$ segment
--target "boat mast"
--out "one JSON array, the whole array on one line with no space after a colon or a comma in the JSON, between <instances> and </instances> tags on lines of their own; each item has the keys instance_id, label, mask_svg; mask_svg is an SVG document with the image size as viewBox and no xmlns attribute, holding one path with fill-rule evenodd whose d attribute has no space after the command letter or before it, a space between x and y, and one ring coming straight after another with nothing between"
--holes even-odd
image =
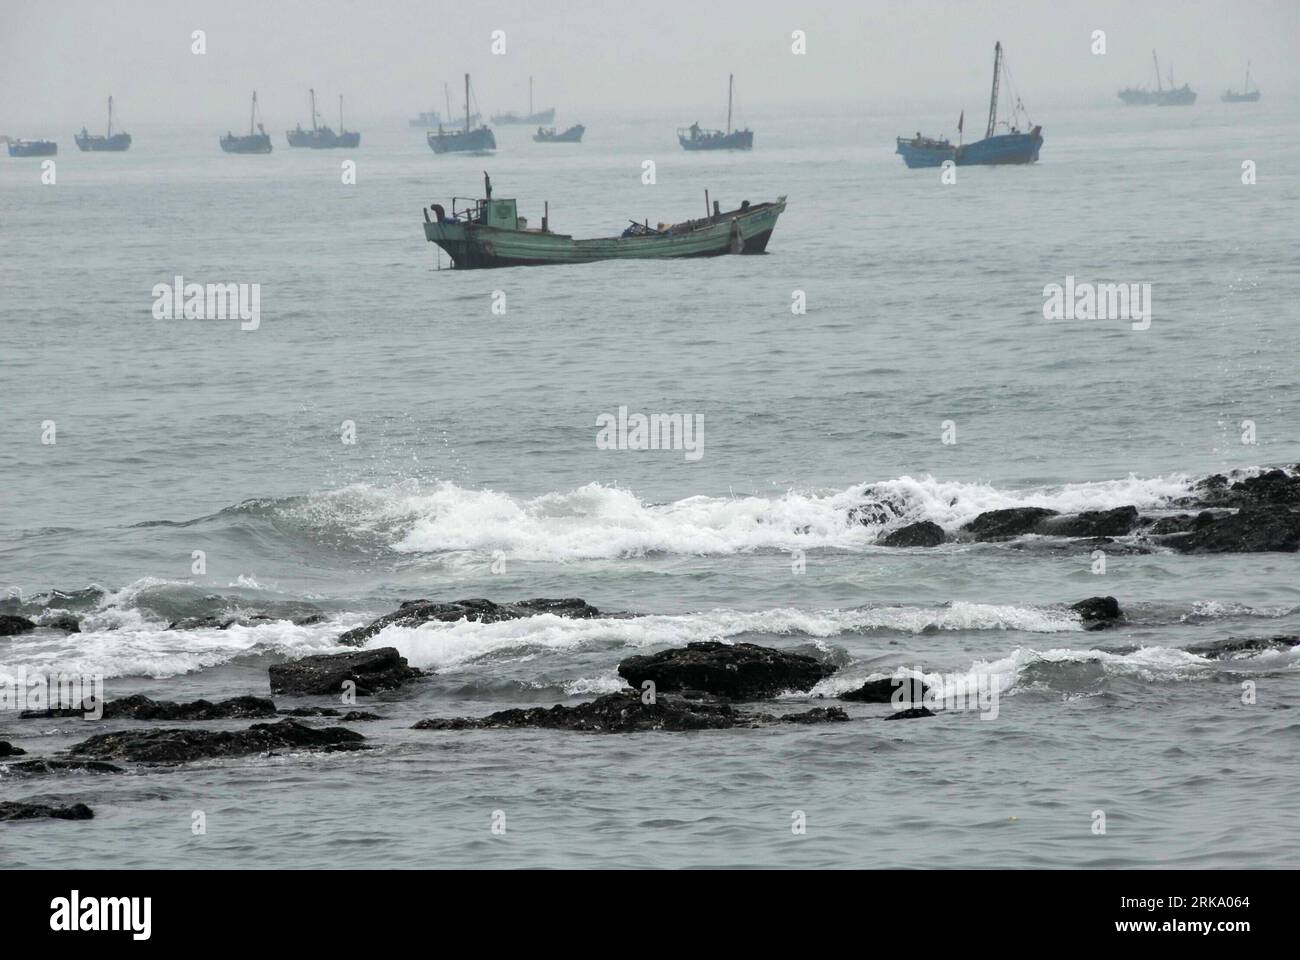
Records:
<instances>
[{"instance_id":1,"label":"boat mast","mask_svg":"<svg viewBox=\"0 0 1300 960\"><path fill-rule=\"evenodd\" d=\"M444 81L445 112L444 117L445 122L449 124L450 122L450 112L449 85Z\"/></svg>"},{"instance_id":2,"label":"boat mast","mask_svg":"<svg viewBox=\"0 0 1300 960\"><path fill-rule=\"evenodd\" d=\"M256 110L257 98L256 90L252 95L252 104L250 112L250 131L249 136L252 136L254 132L254 126Z\"/></svg>"},{"instance_id":3,"label":"boat mast","mask_svg":"<svg viewBox=\"0 0 1300 960\"><path fill-rule=\"evenodd\" d=\"M1158 92L1162 92L1161 79L1158 63L1158 59L1154 48L1152 52L1153 57L1153 61L1157 83Z\"/></svg>"},{"instance_id":4,"label":"boat mast","mask_svg":"<svg viewBox=\"0 0 1300 960\"><path fill-rule=\"evenodd\" d=\"M470 85L470 76L467 72L465 75L465 128L467 134L470 130L470 95L469 91Z\"/></svg>"},{"instance_id":5,"label":"boat mast","mask_svg":"<svg viewBox=\"0 0 1300 960\"><path fill-rule=\"evenodd\" d=\"M734 85L734 74L730 74L729 77L728 115L727 120L727 134L731 133L732 117L733 89Z\"/></svg>"},{"instance_id":6,"label":"boat mast","mask_svg":"<svg viewBox=\"0 0 1300 960\"><path fill-rule=\"evenodd\" d=\"M999 88L999 79L1002 50L999 40L995 45L995 58L988 121L986 133L986 139L994 135Z\"/></svg>"},{"instance_id":7,"label":"boat mast","mask_svg":"<svg viewBox=\"0 0 1300 960\"><path fill-rule=\"evenodd\" d=\"M1246 71L1245 84L1243 91L1243 93L1249 92L1250 78L1250 62L1248 59L1248 63ZM110 105L111 103L111 97L110 99Z\"/></svg>"},{"instance_id":8,"label":"boat mast","mask_svg":"<svg viewBox=\"0 0 1300 960\"><path fill-rule=\"evenodd\" d=\"M315 133L317 127L317 113L314 92L314 88L309 88L311 115L312 128Z\"/></svg>"},{"instance_id":9,"label":"boat mast","mask_svg":"<svg viewBox=\"0 0 1300 960\"><path fill-rule=\"evenodd\" d=\"M533 81L533 77L530 75L530 86L529 109L530 120L534 110Z\"/></svg>"},{"instance_id":10,"label":"boat mast","mask_svg":"<svg viewBox=\"0 0 1300 960\"><path fill-rule=\"evenodd\" d=\"M341 93L339 96L339 131L341 135L344 132L343 119L343 97Z\"/></svg>"},{"instance_id":11,"label":"boat mast","mask_svg":"<svg viewBox=\"0 0 1300 960\"><path fill-rule=\"evenodd\" d=\"M110 95L108 99L108 126L107 135L110 139L112 136L112 119L113 97Z\"/></svg>"}]
</instances>

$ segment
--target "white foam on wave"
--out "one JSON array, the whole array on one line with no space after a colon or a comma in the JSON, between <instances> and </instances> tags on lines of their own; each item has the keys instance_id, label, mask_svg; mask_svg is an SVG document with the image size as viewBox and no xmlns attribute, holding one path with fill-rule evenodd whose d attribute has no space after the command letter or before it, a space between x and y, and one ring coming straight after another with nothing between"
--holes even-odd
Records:
<instances>
[{"instance_id":1,"label":"white foam on wave","mask_svg":"<svg viewBox=\"0 0 1300 960\"><path fill-rule=\"evenodd\" d=\"M847 634L879 630L915 633L933 630L1014 630L1038 633L1074 632L1082 629L1080 619L1070 611L965 603L936 608L886 607L852 610L803 611L791 608L746 612L722 609L686 615L655 615L626 618L569 619L550 614L494 623L461 620L452 622L433 621L413 627L390 625L369 640L369 647L394 646L415 666L446 671L487 658L497 661L534 656L541 652L682 645L692 642L710 640L728 641L740 635L757 634L828 639Z\"/></svg>"},{"instance_id":2,"label":"white foam on wave","mask_svg":"<svg viewBox=\"0 0 1300 960\"><path fill-rule=\"evenodd\" d=\"M623 488L595 483L528 499L486 489L468 489L449 482L426 485L405 483L390 487L355 486L315 495L282 507L297 518L321 527L346 526L351 532L377 535L400 553L490 553L501 550L514 559L543 561L617 558L650 554L724 555L755 551L819 548L864 549L885 531L908 521L932 520L951 532L986 510L1033 506L1067 513L1134 505L1141 509L1158 509L1191 492L1192 477L1180 474L1163 477L1126 479L1014 490L979 484L908 476L826 492L789 492L776 496L689 497L666 503L649 503ZM864 525L850 520L850 510L873 504L885 505L883 522Z\"/></svg>"}]
</instances>

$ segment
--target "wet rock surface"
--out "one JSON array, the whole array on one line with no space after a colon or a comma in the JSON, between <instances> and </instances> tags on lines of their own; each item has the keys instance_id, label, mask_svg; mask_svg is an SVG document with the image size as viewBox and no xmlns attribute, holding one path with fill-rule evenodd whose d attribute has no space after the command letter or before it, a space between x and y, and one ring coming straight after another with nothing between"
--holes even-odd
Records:
<instances>
[{"instance_id":1,"label":"wet rock surface","mask_svg":"<svg viewBox=\"0 0 1300 960\"><path fill-rule=\"evenodd\" d=\"M653 682L658 692L692 690L737 700L767 699L786 691L806 691L837 670L835 666L813 657L747 643L728 644L716 641L704 641L647 655L634 656L621 661L617 671L632 687L640 689L646 681Z\"/></svg>"},{"instance_id":2,"label":"wet rock surface","mask_svg":"<svg viewBox=\"0 0 1300 960\"><path fill-rule=\"evenodd\" d=\"M1045 518L1036 525L1036 532L1046 535L1068 537L1113 537L1127 535L1139 525L1139 515L1136 506L1122 506L1110 510L1102 511L1087 511L1075 514L1064 514Z\"/></svg>"},{"instance_id":3,"label":"wet rock surface","mask_svg":"<svg viewBox=\"0 0 1300 960\"><path fill-rule=\"evenodd\" d=\"M1264 552L1295 552L1300 550L1300 513L1281 506L1242 507L1234 514L1215 518L1208 522L1199 523L1191 532L1164 537L1164 543L1183 553Z\"/></svg>"},{"instance_id":4,"label":"wet rock surface","mask_svg":"<svg viewBox=\"0 0 1300 960\"><path fill-rule=\"evenodd\" d=\"M251 696L241 696L214 703L203 699L191 702L155 701L144 695L134 695L105 702L102 708L102 719L202 721L229 719L250 719L274 716L276 712L273 702L268 699ZM83 718L94 713L93 704L87 703L79 708L64 708L39 711L25 711L20 714L21 719L54 718Z\"/></svg>"},{"instance_id":5,"label":"wet rock surface","mask_svg":"<svg viewBox=\"0 0 1300 960\"><path fill-rule=\"evenodd\" d=\"M231 757L282 750L319 749L323 750L360 749L365 738L360 734L342 727L313 728L292 719L286 719L270 724L255 724L244 731L217 731L188 728L137 730L101 734L74 745L68 751L74 758L119 759L143 763L181 763L210 758Z\"/></svg>"},{"instance_id":6,"label":"wet rock surface","mask_svg":"<svg viewBox=\"0 0 1300 960\"><path fill-rule=\"evenodd\" d=\"M885 678L867 681L857 688L838 695L839 699L854 702L891 703L897 691L904 691L899 695L906 702L920 702L930 688L924 682L910 678Z\"/></svg>"},{"instance_id":7,"label":"wet rock surface","mask_svg":"<svg viewBox=\"0 0 1300 960\"><path fill-rule=\"evenodd\" d=\"M653 731L681 731L763 726L774 723L793 723L810 724L844 722L850 719L840 707L820 708L781 716L740 710L726 701L657 695L652 703L646 703L638 691L626 690L600 697L593 701L571 707L562 705L500 711L481 718L426 719L416 723L412 729L433 730L459 730L537 728L599 733L615 733Z\"/></svg>"},{"instance_id":8,"label":"wet rock surface","mask_svg":"<svg viewBox=\"0 0 1300 960\"><path fill-rule=\"evenodd\" d=\"M989 542L1008 539L1036 532L1040 523L1048 518L1059 516L1058 511L1045 508L1031 507L1018 507L983 512L961 529L972 535L975 540Z\"/></svg>"},{"instance_id":9,"label":"wet rock surface","mask_svg":"<svg viewBox=\"0 0 1300 960\"><path fill-rule=\"evenodd\" d=\"M1185 501L1189 506L1198 505L1234 507L1246 507L1267 505L1300 507L1300 463L1289 472L1281 469L1269 470L1255 476L1235 481L1221 474L1212 475L1199 482L1195 488L1195 495Z\"/></svg>"},{"instance_id":10,"label":"wet rock surface","mask_svg":"<svg viewBox=\"0 0 1300 960\"><path fill-rule=\"evenodd\" d=\"M927 520L909 524L892 532L879 541L880 545L890 547L933 547L944 543L946 539L945 531L936 523Z\"/></svg>"},{"instance_id":11,"label":"wet rock surface","mask_svg":"<svg viewBox=\"0 0 1300 960\"><path fill-rule=\"evenodd\" d=\"M0 636L15 636L36 629L37 624L26 617L10 614L0 614Z\"/></svg>"},{"instance_id":12,"label":"wet rock surface","mask_svg":"<svg viewBox=\"0 0 1300 960\"><path fill-rule=\"evenodd\" d=\"M1123 618L1123 613L1116 598L1109 596L1088 598L1070 605L1070 609L1078 612L1086 630L1104 629L1117 625Z\"/></svg>"},{"instance_id":13,"label":"wet rock surface","mask_svg":"<svg viewBox=\"0 0 1300 960\"><path fill-rule=\"evenodd\" d=\"M895 711L885 716L883 719L888 720L915 719L925 717L935 716L935 713L927 708L923 706L910 708L903 710Z\"/></svg>"},{"instance_id":14,"label":"wet rock surface","mask_svg":"<svg viewBox=\"0 0 1300 960\"><path fill-rule=\"evenodd\" d=\"M82 802L63 806L41 802L13 801L11 802L0 802L0 821L10 821L40 819L85 820L93 819L93 811Z\"/></svg>"},{"instance_id":15,"label":"wet rock surface","mask_svg":"<svg viewBox=\"0 0 1300 960\"><path fill-rule=\"evenodd\" d=\"M462 619L489 623L547 614L578 619L595 617L601 614L596 608L577 598L539 598L499 604L489 600L476 598L449 602L443 602L421 599L402 602L397 611L379 618L366 625L345 632L337 640L342 645L360 645L390 625L411 627L432 621L454 622Z\"/></svg>"},{"instance_id":16,"label":"wet rock surface","mask_svg":"<svg viewBox=\"0 0 1300 960\"><path fill-rule=\"evenodd\" d=\"M337 695L344 691L344 683L353 682L357 695L367 695L396 688L423 675L422 671L410 666L394 647L383 647L371 650L312 656L268 667L272 692L298 696L313 695Z\"/></svg>"},{"instance_id":17,"label":"wet rock surface","mask_svg":"<svg viewBox=\"0 0 1300 960\"><path fill-rule=\"evenodd\" d=\"M20 748L15 747L10 743L6 741L0 741L0 758L25 755L26 751Z\"/></svg>"}]
</instances>

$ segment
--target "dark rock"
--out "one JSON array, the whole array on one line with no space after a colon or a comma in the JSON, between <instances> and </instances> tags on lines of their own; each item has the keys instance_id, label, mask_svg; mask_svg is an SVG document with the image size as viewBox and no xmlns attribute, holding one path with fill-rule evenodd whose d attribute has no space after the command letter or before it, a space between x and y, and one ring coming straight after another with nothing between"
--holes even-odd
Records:
<instances>
[{"instance_id":1,"label":"dark rock","mask_svg":"<svg viewBox=\"0 0 1300 960\"><path fill-rule=\"evenodd\" d=\"M931 521L927 520L909 524L892 532L879 541L880 545L890 547L932 547L945 543L946 535L942 527Z\"/></svg>"},{"instance_id":2,"label":"dark rock","mask_svg":"<svg viewBox=\"0 0 1300 960\"><path fill-rule=\"evenodd\" d=\"M296 717L340 717L342 712L334 708L318 707L298 707L290 709L283 709L276 711L281 715Z\"/></svg>"},{"instance_id":3,"label":"dark rock","mask_svg":"<svg viewBox=\"0 0 1300 960\"><path fill-rule=\"evenodd\" d=\"M65 772L83 772L95 774L106 773L125 773L124 769L108 762L95 760L75 760L48 758L40 758L8 764L8 772L29 775L36 775Z\"/></svg>"},{"instance_id":4,"label":"dark rock","mask_svg":"<svg viewBox=\"0 0 1300 960\"><path fill-rule=\"evenodd\" d=\"M1069 537L1110 537L1127 535L1138 525L1139 518L1136 506L1125 506L1103 511L1087 511L1076 514L1055 516L1042 520L1037 526L1037 532L1047 535Z\"/></svg>"},{"instance_id":5,"label":"dark rock","mask_svg":"<svg viewBox=\"0 0 1300 960\"><path fill-rule=\"evenodd\" d=\"M1230 482L1225 476L1218 474L1206 478L1195 486L1196 496L1191 499L1202 504L1231 507L1270 506L1300 506L1300 473L1289 473L1280 469L1275 469L1235 482Z\"/></svg>"},{"instance_id":6,"label":"dark rock","mask_svg":"<svg viewBox=\"0 0 1300 960\"><path fill-rule=\"evenodd\" d=\"M1050 509L1034 507L1021 507L987 511L980 514L962 529L972 533L977 541L994 541L1008 539L1035 532L1040 524L1047 518L1057 516L1058 512Z\"/></svg>"},{"instance_id":7,"label":"dark rock","mask_svg":"<svg viewBox=\"0 0 1300 960\"><path fill-rule=\"evenodd\" d=\"M214 703L202 699L187 703L156 701L140 694L104 703L103 719L165 720L196 721L227 719L247 719L268 717L276 715L275 705L271 700L252 696L241 696Z\"/></svg>"},{"instance_id":8,"label":"dark rock","mask_svg":"<svg viewBox=\"0 0 1300 960\"><path fill-rule=\"evenodd\" d=\"M1085 629L1092 630L1105 629L1113 626L1123 618L1123 613L1115 597L1106 596L1104 597L1091 597L1070 605L1070 609L1079 613Z\"/></svg>"},{"instance_id":9,"label":"dark rock","mask_svg":"<svg viewBox=\"0 0 1300 960\"><path fill-rule=\"evenodd\" d=\"M646 680L654 682L656 691L699 690L712 695L741 700L752 700L773 697L785 691L805 691L836 671L836 667L815 658L747 643L728 644L716 641L704 641L651 654L630 657L619 663L618 672L633 687L639 689Z\"/></svg>"},{"instance_id":10,"label":"dark rock","mask_svg":"<svg viewBox=\"0 0 1300 960\"><path fill-rule=\"evenodd\" d=\"M81 633L80 622L75 616L66 613L44 619L41 624L43 626L63 630L69 633Z\"/></svg>"},{"instance_id":11,"label":"dark rock","mask_svg":"<svg viewBox=\"0 0 1300 960\"><path fill-rule=\"evenodd\" d=\"M0 821L9 821L50 818L68 820L84 820L93 819L94 813L86 804L76 803L65 806L58 806L42 803L17 801L13 802L0 802Z\"/></svg>"},{"instance_id":12,"label":"dark rock","mask_svg":"<svg viewBox=\"0 0 1300 960\"><path fill-rule=\"evenodd\" d=\"M1300 549L1300 513L1278 506L1244 507L1236 513L1203 525L1189 533L1167 537L1166 544L1183 553L1263 552L1295 552Z\"/></svg>"},{"instance_id":13,"label":"dark rock","mask_svg":"<svg viewBox=\"0 0 1300 960\"><path fill-rule=\"evenodd\" d=\"M210 758L240 756L283 749L362 749L362 735L342 727L312 728L290 718L273 723L255 724L242 731L217 731L187 728L157 729L99 734L73 746L68 751L73 756L101 759L119 758L141 763L180 763Z\"/></svg>"},{"instance_id":14,"label":"dark rock","mask_svg":"<svg viewBox=\"0 0 1300 960\"><path fill-rule=\"evenodd\" d=\"M7 614L0 614L0 636L11 636L21 634L36 629L37 624L25 617Z\"/></svg>"},{"instance_id":15,"label":"dark rock","mask_svg":"<svg viewBox=\"0 0 1300 960\"><path fill-rule=\"evenodd\" d=\"M298 660L269 666L271 692L300 696L307 695L338 695L347 681L354 682L357 695L367 695L394 688L423 675L422 671L408 666L407 660L392 646L339 654L309 656Z\"/></svg>"},{"instance_id":16,"label":"dark rock","mask_svg":"<svg viewBox=\"0 0 1300 960\"><path fill-rule=\"evenodd\" d=\"M1253 655L1266 650L1282 650L1300 646L1300 636L1290 635L1278 635L1268 637L1231 638L1201 642L1186 647L1187 652L1214 660L1233 659Z\"/></svg>"},{"instance_id":17,"label":"dark rock","mask_svg":"<svg viewBox=\"0 0 1300 960\"><path fill-rule=\"evenodd\" d=\"M1189 532L1206 526L1225 516L1230 516L1228 512L1207 510L1195 515L1187 514L1181 514L1160 518L1154 521L1146 531L1150 535L1157 536Z\"/></svg>"},{"instance_id":18,"label":"dark rock","mask_svg":"<svg viewBox=\"0 0 1300 960\"><path fill-rule=\"evenodd\" d=\"M269 615L255 614L235 617L210 615L183 618L169 623L168 630L219 629L224 630L234 626L253 626L270 622L280 619Z\"/></svg>"},{"instance_id":19,"label":"dark rock","mask_svg":"<svg viewBox=\"0 0 1300 960\"><path fill-rule=\"evenodd\" d=\"M351 711L340 718L340 722L355 722L379 720L383 718L375 713L361 711Z\"/></svg>"},{"instance_id":20,"label":"dark rock","mask_svg":"<svg viewBox=\"0 0 1300 960\"><path fill-rule=\"evenodd\" d=\"M578 619L600 616L600 612L581 599L573 598L558 599L542 598L499 604L489 600L476 598L449 602L441 602L422 599L402 602L397 611L379 618L364 626L347 631L338 638L339 644L359 646L389 625L413 626L432 621L454 622L461 619L489 623L545 614Z\"/></svg>"},{"instance_id":21,"label":"dark rock","mask_svg":"<svg viewBox=\"0 0 1300 960\"><path fill-rule=\"evenodd\" d=\"M0 757L5 757L25 755L26 751L20 748L14 746L10 743L6 741L0 741Z\"/></svg>"},{"instance_id":22,"label":"dark rock","mask_svg":"<svg viewBox=\"0 0 1300 960\"><path fill-rule=\"evenodd\" d=\"M1154 552L1152 547L1141 543L1121 542L1109 537L1096 537L1092 538L1074 538L1058 540L1050 539L1023 540L1009 544L1012 549L1034 552L1072 555L1081 554L1089 554L1098 549L1108 555L1122 556L1135 555L1145 555Z\"/></svg>"},{"instance_id":23,"label":"dark rock","mask_svg":"<svg viewBox=\"0 0 1300 960\"><path fill-rule=\"evenodd\" d=\"M923 706L910 708L904 710L894 711L882 718L886 720L911 719L931 716L935 716L934 712Z\"/></svg>"},{"instance_id":24,"label":"dark rock","mask_svg":"<svg viewBox=\"0 0 1300 960\"><path fill-rule=\"evenodd\" d=\"M884 678L875 680L868 680L859 688L840 694L838 699L856 702L892 703L895 693L901 690L906 702L920 702L929 690L928 685L914 678Z\"/></svg>"},{"instance_id":25,"label":"dark rock","mask_svg":"<svg viewBox=\"0 0 1300 960\"><path fill-rule=\"evenodd\" d=\"M645 703L637 690L624 690L572 707L562 705L500 711L483 718L426 719L415 724L413 729L451 730L537 728L606 733L619 733L661 730L678 732L692 730L755 727L773 723L819 723L848 721L848 715L840 708L817 708L803 713L780 716L738 710L729 703L710 699L698 700L657 695L654 703Z\"/></svg>"}]
</instances>

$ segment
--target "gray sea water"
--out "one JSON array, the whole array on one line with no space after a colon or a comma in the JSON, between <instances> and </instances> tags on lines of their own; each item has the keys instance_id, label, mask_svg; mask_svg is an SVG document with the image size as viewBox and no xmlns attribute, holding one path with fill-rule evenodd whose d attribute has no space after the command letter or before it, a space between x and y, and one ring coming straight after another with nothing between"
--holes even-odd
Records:
<instances>
[{"instance_id":1,"label":"gray sea water","mask_svg":"<svg viewBox=\"0 0 1300 960\"><path fill-rule=\"evenodd\" d=\"M65 608L84 618L80 635L46 629L0 640L0 670L103 675L109 697L137 692L172 701L266 693L269 663L337 648L337 634L411 598L579 596L604 610L645 616L392 628L376 638L435 674L422 684L361 704L385 719L357 726L376 750L258 757L112 776L20 777L0 763L0 800L45 796L88 802L94 821L4 824L0 837L4 865L117 867L910 866L1296 866L1300 659L1280 652L1215 662L1185 651L1203 640L1300 632L1296 554L1112 556L1100 575L1089 557L1036 541L900 550L874 544L885 529L926 517L953 531L983 510L1016 505L1164 512L1203 475L1300 461L1300 273L1296 267L1300 110L1281 100L1232 107L1207 96L1190 110L1037 103L1046 141L1038 164L1026 168L907 171L892 151L894 135L950 127L951 117L915 108L755 115L752 154L686 155L672 137L682 118L558 117L589 127L581 146L533 144L526 128L500 128L495 157L436 156L405 126L364 126L361 149L347 154L288 150L278 117L272 156L224 156L219 126L136 126L129 154L78 154L67 130L23 131L60 139L56 184L42 184L39 161L0 159L0 576L7 611L42 617ZM887 706L847 705L858 723L682 734L596 735L538 731L415 732L415 719L582 700L617 689L620 658L706 638L812 648L845 664L828 682L765 709L807 708L872 676L991 677L1001 695L995 720L969 711L883 724ZM584 237L701 214L706 190L724 206L789 196L766 256L453 273L421 234L421 206L480 193L484 170L535 224L548 200L552 228ZM154 319L152 287L179 275L192 282L260 284L261 321ZM619 410L703 417L704 454L598 449L597 417ZM1067 281L1151 284L1152 321L1043 319L1044 286ZM105 728L76 720L23 720L0 712L0 738L43 756ZM1063 605L1097 593L1116 596L1131 618L1120 630L1087 633ZM180 616L266 612L282 620L225 630L168 630ZM852 506L885 497L902 513L884 527L850 523ZM326 622L296 627L289 618L315 608ZM356 184L340 182L345 159L356 160ZM656 184L642 184L643 160L656 161Z\"/></svg>"}]
</instances>

